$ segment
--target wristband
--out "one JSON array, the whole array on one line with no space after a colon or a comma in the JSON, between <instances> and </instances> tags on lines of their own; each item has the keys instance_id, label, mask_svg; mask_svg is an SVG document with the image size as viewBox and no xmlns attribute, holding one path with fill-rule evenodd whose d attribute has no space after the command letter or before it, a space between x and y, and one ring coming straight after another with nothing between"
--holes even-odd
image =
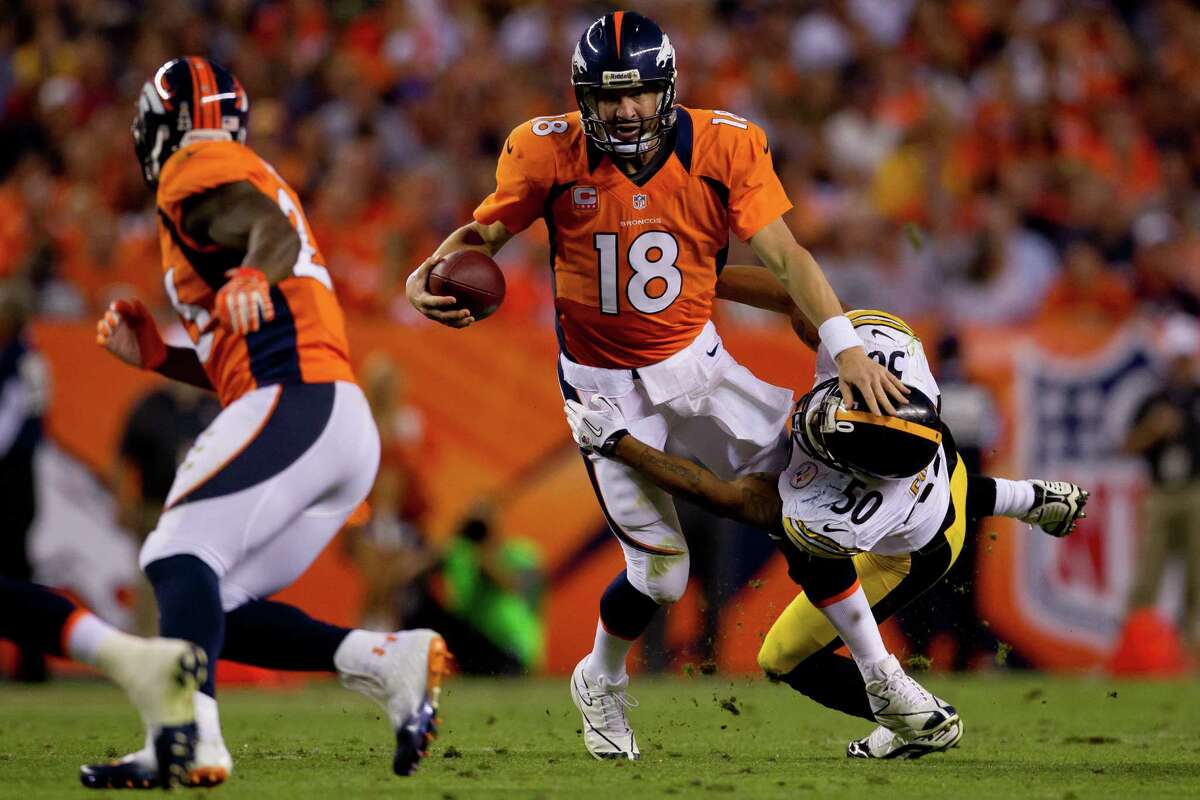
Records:
<instances>
[{"instance_id":1,"label":"wristband","mask_svg":"<svg viewBox=\"0 0 1200 800\"><path fill-rule=\"evenodd\" d=\"M849 318L844 315L837 315L828 319L820 325L818 331L821 342L835 359L842 352L852 347L862 346L862 342Z\"/></svg>"},{"instance_id":2,"label":"wristband","mask_svg":"<svg viewBox=\"0 0 1200 800\"><path fill-rule=\"evenodd\" d=\"M619 429L609 436L601 445L598 449L601 454L607 457L611 456L620 440L629 435L628 429Z\"/></svg>"}]
</instances>

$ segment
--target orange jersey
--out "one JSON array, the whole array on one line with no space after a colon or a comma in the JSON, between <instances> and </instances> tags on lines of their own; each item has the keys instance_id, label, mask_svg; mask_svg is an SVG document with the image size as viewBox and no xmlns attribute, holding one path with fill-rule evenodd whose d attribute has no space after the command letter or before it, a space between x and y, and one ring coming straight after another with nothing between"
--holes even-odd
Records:
<instances>
[{"instance_id":1,"label":"orange jersey","mask_svg":"<svg viewBox=\"0 0 1200 800\"><path fill-rule=\"evenodd\" d=\"M481 224L500 222L514 234L544 217L550 234L557 325L561 347L568 358L584 365L611 368L635 368L662 361L690 343L710 318L718 273L727 255L729 229L745 241L792 207L774 170L765 133L752 123L726 112L678 108L672 152L649 177L637 184L585 138L577 113L535 119L516 128L508 137L497 166L497 188L473 213Z\"/></svg>"},{"instance_id":2,"label":"orange jersey","mask_svg":"<svg viewBox=\"0 0 1200 800\"><path fill-rule=\"evenodd\" d=\"M202 141L185 146L169 158L162 169L157 194L160 241L166 291L194 343L195 349L224 406L252 389L271 384L353 381L343 315L322 258L296 195L271 166L245 146L231 141ZM221 327L203 333L212 318L212 304L228 270L241 265L245 255L208 242L196 242L182 229L183 204L188 198L228 183L246 181L277 203L299 233L301 249L292 274L270 289L276 317L256 332L238 336Z\"/></svg>"}]
</instances>

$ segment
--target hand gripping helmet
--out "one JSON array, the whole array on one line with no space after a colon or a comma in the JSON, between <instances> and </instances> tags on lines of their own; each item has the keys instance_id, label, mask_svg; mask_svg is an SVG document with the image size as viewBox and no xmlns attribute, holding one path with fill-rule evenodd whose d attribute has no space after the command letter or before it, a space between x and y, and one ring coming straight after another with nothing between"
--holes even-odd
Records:
<instances>
[{"instance_id":1,"label":"hand gripping helmet","mask_svg":"<svg viewBox=\"0 0 1200 800\"><path fill-rule=\"evenodd\" d=\"M898 406L896 416L876 415L866 411L861 401L854 411L846 409L838 382L835 378L821 383L798 401L792 416L792 436L796 444L808 455L837 470L878 479L898 479L915 475L932 461L942 440L940 418L934 402L912 386L907 405Z\"/></svg>"},{"instance_id":2,"label":"hand gripping helmet","mask_svg":"<svg viewBox=\"0 0 1200 800\"><path fill-rule=\"evenodd\" d=\"M175 58L160 66L153 78L144 84L137 101L137 110L132 129L135 151L148 186L156 186L161 169L167 158L188 141L213 138L228 139L244 143L248 124L248 98L239 81L224 68L202 57Z\"/></svg>"},{"instance_id":3,"label":"hand gripping helmet","mask_svg":"<svg viewBox=\"0 0 1200 800\"><path fill-rule=\"evenodd\" d=\"M676 120L674 110L676 69L674 49L667 36L655 22L637 13L618 11L604 15L590 24L576 46L572 60L572 82L581 113L584 132L599 149L609 153L628 156L650 151L663 139ZM660 92L656 114L640 119L637 139L629 141L618 140L612 126L602 121L598 115L597 93L606 89L628 89L643 87Z\"/></svg>"}]
</instances>

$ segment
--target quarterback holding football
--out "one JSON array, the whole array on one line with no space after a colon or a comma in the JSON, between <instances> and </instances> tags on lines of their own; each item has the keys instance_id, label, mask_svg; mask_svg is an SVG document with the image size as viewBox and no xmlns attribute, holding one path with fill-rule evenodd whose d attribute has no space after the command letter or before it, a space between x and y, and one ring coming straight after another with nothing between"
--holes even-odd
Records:
<instances>
[{"instance_id":1,"label":"quarterback holding football","mask_svg":"<svg viewBox=\"0 0 1200 800\"><path fill-rule=\"evenodd\" d=\"M792 207L773 167L768 138L761 128L737 114L676 105L676 50L660 26L638 13L616 11L594 20L583 33L570 60L578 111L536 118L513 129L499 155L496 190L476 208L473 221L456 230L408 279L407 295L414 306L433 321L464 328L475 320L454 298L430 293L429 272L448 255L472 247L492 256L511 238L543 218L549 231L558 341L560 385L565 399L585 403L596 394L612 398L638 437L654 446L685 449L721 476L732 477L781 468L779 443L791 392L759 380L729 355L710 319L715 296L805 317L820 331L844 394L856 388L870 412L894 412L908 389L868 356L818 264L795 240L782 215ZM584 463L603 511L624 552L626 567L602 594L593 650L580 661L571 679L570 695L582 715L585 746L597 758L639 758L639 747L628 720L626 656L661 606L679 600L689 580L689 553L671 497L624 464L589 454ZM725 269L730 230L750 245L767 269Z\"/></svg>"}]
</instances>

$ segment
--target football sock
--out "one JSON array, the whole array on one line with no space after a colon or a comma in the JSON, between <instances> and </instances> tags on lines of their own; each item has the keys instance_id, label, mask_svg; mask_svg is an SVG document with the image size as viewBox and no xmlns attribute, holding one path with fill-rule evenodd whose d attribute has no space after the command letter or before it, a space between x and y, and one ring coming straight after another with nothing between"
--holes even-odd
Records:
<instances>
[{"instance_id":1,"label":"football sock","mask_svg":"<svg viewBox=\"0 0 1200 800\"><path fill-rule=\"evenodd\" d=\"M110 636L129 637L129 635L118 630L89 612L78 610L71 616L63 632L66 654L76 661L88 664L96 664L102 642Z\"/></svg>"},{"instance_id":2,"label":"football sock","mask_svg":"<svg viewBox=\"0 0 1200 800\"><path fill-rule=\"evenodd\" d=\"M822 652L808 658L787 674L771 677L783 682L822 705L841 712L875 722L875 718L865 691L865 683L859 668L853 659L827 652Z\"/></svg>"},{"instance_id":3,"label":"football sock","mask_svg":"<svg viewBox=\"0 0 1200 800\"><path fill-rule=\"evenodd\" d=\"M60 595L41 585L0 577L0 639L8 639L20 647L52 655L66 655L64 633L72 614L78 610L74 604Z\"/></svg>"},{"instance_id":4,"label":"football sock","mask_svg":"<svg viewBox=\"0 0 1200 800\"><path fill-rule=\"evenodd\" d=\"M1000 478L994 478L996 489L996 498L993 513L999 516L1011 516L1018 517L1027 513L1031 510L1035 501L1035 494L1033 485L1027 480L1013 481Z\"/></svg>"},{"instance_id":5,"label":"football sock","mask_svg":"<svg viewBox=\"0 0 1200 800\"><path fill-rule=\"evenodd\" d=\"M222 658L259 667L295 671L337 671L334 662L335 653L351 630L314 619L296 607L268 600L255 600L225 614L225 638L221 653Z\"/></svg>"},{"instance_id":6,"label":"football sock","mask_svg":"<svg viewBox=\"0 0 1200 800\"><path fill-rule=\"evenodd\" d=\"M218 705L214 697L198 691L195 696L195 704L197 731L198 738L207 741L223 741L219 720Z\"/></svg>"},{"instance_id":7,"label":"football sock","mask_svg":"<svg viewBox=\"0 0 1200 800\"><path fill-rule=\"evenodd\" d=\"M160 636L192 642L205 650L210 667L200 691L211 697L215 694L214 676L216 663L222 647L225 617L221 603L218 577L210 567L197 557L184 554L162 558L146 566L144 570L153 587L159 610Z\"/></svg>"},{"instance_id":8,"label":"football sock","mask_svg":"<svg viewBox=\"0 0 1200 800\"><path fill-rule=\"evenodd\" d=\"M856 581L852 592L843 598L819 607L847 646L864 679L868 679L872 675L871 668L889 655L881 636L880 631L861 585Z\"/></svg>"},{"instance_id":9,"label":"football sock","mask_svg":"<svg viewBox=\"0 0 1200 800\"><path fill-rule=\"evenodd\" d=\"M600 618L597 628L593 649L586 666L590 673L619 680L626 672L625 660L634 643L642 634L657 612L658 604L652 599L635 588L629 581L626 571L622 571L609 585L602 596L600 603Z\"/></svg>"},{"instance_id":10,"label":"football sock","mask_svg":"<svg viewBox=\"0 0 1200 800\"><path fill-rule=\"evenodd\" d=\"M636 640L625 639L611 634L605 630L602 622L598 622L593 647L585 668L590 675L603 675L612 680L618 680L626 674L626 663L627 657Z\"/></svg>"}]
</instances>

